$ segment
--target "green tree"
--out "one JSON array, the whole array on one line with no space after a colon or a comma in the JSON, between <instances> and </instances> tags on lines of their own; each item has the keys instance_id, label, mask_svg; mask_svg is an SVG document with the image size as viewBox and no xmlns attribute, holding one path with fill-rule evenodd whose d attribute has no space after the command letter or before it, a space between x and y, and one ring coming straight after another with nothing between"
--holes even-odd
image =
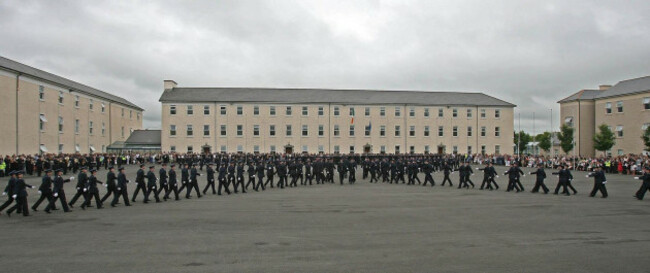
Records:
<instances>
[{"instance_id":1,"label":"green tree","mask_svg":"<svg viewBox=\"0 0 650 273\"><path fill-rule=\"evenodd\" d=\"M535 138L535 139L538 143L538 147L546 152L548 152L550 149L552 144L551 143L551 133L549 132L545 132L541 134L538 134Z\"/></svg>"},{"instance_id":2,"label":"green tree","mask_svg":"<svg viewBox=\"0 0 650 273\"><path fill-rule=\"evenodd\" d=\"M641 137L644 143L646 152L647 151L650 151L650 126L649 126L645 129L644 133Z\"/></svg>"},{"instance_id":3,"label":"green tree","mask_svg":"<svg viewBox=\"0 0 650 273\"><path fill-rule=\"evenodd\" d=\"M557 135L560 142L560 145L565 154L568 154L574 147L574 136L573 138L574 129L566 124L562 124L560 132Z\"/></svg>"},{"instance_id":4,"label":"green tree","mask_svg":"<svg viewBox=\"0 0 650 273\"><path fill-rule=\"evenodd\" d=\"M598 127L600 132L593 136L594 144L594 148L599 151L603 151L604 152L611 149L615 143L616 138L614 134L609 128L607 125L603 124Z\"/></svg>"},{"instance_id":5,"label":"green tree","mask_svg":"<svg viewBox=\"0 0 650 273\"><path fill-rule=\"evenodd\" d=\"M516 146L517 151L523 152L526 148L529 142L531 141L532 137L528 134L523 131L519 131L521 132L515 132L514 137L514 143ZM521 147L521 150L518 148Z\"/></svg>"}]
</instances>

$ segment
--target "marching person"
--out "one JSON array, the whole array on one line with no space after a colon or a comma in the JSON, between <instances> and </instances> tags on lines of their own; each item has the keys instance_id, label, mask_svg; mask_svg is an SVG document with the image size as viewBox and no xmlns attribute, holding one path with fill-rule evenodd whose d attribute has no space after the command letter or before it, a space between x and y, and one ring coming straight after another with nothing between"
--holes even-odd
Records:
<instances>
[{"instance_id":1,"label":"marching person","mask_svg":"<svg viewBox=\"0 0 650 273\"><path fill-rule=\"evenodd\" d=\"M594 186L590 194L590 197L594 197L599 190L603 198L607 198L608 194L605 185L607 183L606 178L601 166L597 165L594 169L594 172L592 172L586 175L586 177L593 177L594 179Z\"/></svg>"},{"instance_id":2,"label":"marching person","mask_svg":"<svg viewBox=\"0 0 650 273\"><path fill-rule=\"evenodd\" d=\"M429 183L430 183L432 187L435 186L435 182L432 176L432 172L434 171L433 165L428 162L430 161L425 161L423 167L422 165L422 170L425 175L423 186L426 186L428 182Z\"/></svg>"},{"instance_id":3,"label":"marching person","mask_svg":"<svg viewBox=\"0 0 650 273\"><path fill-rule=\"evenodd\" d=\"M544 181L546 177L546 174L543 168L543 164L538 164L537 169L535 172L531 172L528 174L534 175L532 174L536 175L536 182L531 192L534 193L540 192L538 191L541 187L545 194L548 194L549 190L545 184Z\"/></svg>"},{"instance_id":4,"label":"marching person","mask_svg":"<svg viewBox=\"0 0 650 273\"><path fill-rule=\"evenodd\" d=\"M17 178L17 174L16 176L17 171L11 171L10 173L9 171L10 179L7 184L3 193L3 195L7 195L8 197L7 201L1 206L0 207L0 211L4 210L6 208L10 205L15 201L14 194L14 189ZM22 209L17 212L22 213Z\"/></svg>"},{"instance_id":5,"label":"marching person","mask_svg":"<svg viewBox=\"0 0 650 273\"><path fill-rule=\"evenodd\" d=\"M557 194L561 186L563 189L563 194L565 194L568 196L570 195L567 189L569 180L573 179L573 177L570 172L569 170L566 170L564 165L560 165L559 167L558 165L559 171L557 172L551 173L554 175L558 175L559 178L558 183L555 189L554 194L558 195Z\"/></svg>"},{"instance_id":6,"label":"marching person","mask_svg":"<svg viewBox=\"0 0 650 273\"><path fill-rule=\"evenodd\" d=\"M256 187L254 184L254 188L257 192L260 188L265 191L264 176L265 172L265 168L263 162L260 160L257 165L255 169L257 178L258 181Z\"/></svg>"},{"instance_id":7,"label":"marching person","mask_svg":"<svg viewBox=\"0 0 650 273\"><path fill-rule=\"evenodd\" d=\"M160 203L161 202L158 195L157 186L156 184L158 180L154 173L155 169L155 166L150 166L148 172L146 176L148 181L147 186L147 190L145 196L144 203L148 203L150 194L153 192L156 202L156 203Z\"/></svg>"},{"instance_id":8,"label":"marching person","mask_svg":"<svg viewBox=\"0 0 650 273\"><path fill-rule=\"evenodd\" d=\"M245 186L245 189L248 189L249 185L252 185L252 187L256 192L257 190L255 186L255 167L252 162L249 162L247 166L248 181L247 182Z\"/></svg>"},{"instance_id":9,"label":"marching person","mask_svg":"<svg viewBox=\"0 0 650 273\"><path fill-rule=\"evenodd\" d=\"M165 195L163 196L163 200L167 201L166 195L167 197L170 190L168 182L168 175L166 169L167 164L163 163L159 171L159 188L157 192L157 196L161 194L164 189L165 191Z\"/></svg>"},{"instance_id":10,"label":"marching person","mask_svg":"<svg viewBox=\"0 0 650 273\"><path fill-rule=\"evenodd\" d=\"M23 178L24 172L19 170L17 173L17 178L14 187L14 193L13 198L17 201L15 205L7 211L7 216L10 217L11 213L19 208L22 212L23 216L30 216L28 207L27 198L28 195L26 189L28 187L32 189L35 187L25 183Z\"/></svg>"},{"instance_id":11,"label":"marching person","mask_svg":"<svg viewBox=\"0 0 650 273\"><path fill-rule=\"evenodd\" d=\"M644 196L648 190L649 192L650 190L650 166L646 166L643 175L639 177L636 177L633 179L642 180L642 183L640 188L636 193L634 197L638 199L639 200L643 200Z\"/></svg>"},{"instance_id":12,"label":"marching person","mask_svg":"<svg viewBox=\"0 0 650 273\"><path fill-rule=\"evenodd\" d=\"M442 168L443 168L443 172L444 176L442 183L442 185L443 187L448 180L450 187L453 187L452 181L450 179L449 175L453 172L450 166L445 162Z\"/></svg>"},{"instance_id":13,"label":"marching person","mask_svg":"<svg viewBox=\"0 0 650 273\"><path fill-rule=\"evenodd\" d=\"M53 184L53 197L49 204L45 210L46 213L50 213L50 210L54 208L54 205L57 199L60 200L61 204L63 208L64 212L71 212L68 206L66 198L64 189L63 188L65 183L72 181L76 178L74 176L64 180L61 176L63 173L63 169L58 169L54 171L56 175Z\"/></svg>"},{"instance_id":14,"label":"marching person","mask_svg":"<svg viewBox=\"0 0 650 273\"><path fill-rule=\"evenodd\" d=\"M113 166L109 166L106 181L104 186L108 189L107 190L106 194L102 197L101 202L104 203L112 194L114 198L118 195L117 188L117 178L114 172L114 168Z\"/></svg>"},{"instance_id":15,"label":"marching person","mask_svg":"<svg viewBox=\"0 0 650 273\"><path fill-rule=\"evenodd\" d=\"M96 176L97 170L95 169L91 169L93 170L90 170L91 175L87 180L85 187L87 190L86 195L87 193L87 198L81 207L83 211L86 207L90 205L93 198L94 198L96 203L97 209L102 209L102 203L100 199L99 194L98 183L102 183L97 180Z\"/></svg>"},{"instance_id":16,"label":"marching person","mask_svg":"<svg viewBox=\"0 0 650 273\"><path fill-rule=\"evenodd\" d=\"M52 186L52 181L51 174L52 176L52 171L51 169L47 169L46 171L45 169L45 174L42 179L42 182L38 190L41 195L37 201L32 207L33 212L34 211L38 211L37 209L44 200L47 199L48 203L46 204L48 204L52 201L53 197Z\"/></svg>"},{"instance_id":17,"label":"marching person","mask_svg":"<svg viewBox=\"0 0 650 273\"><path fill-rule=\"evenodd\" d=\"M508 186L506 191L509 192L513 190L514 189L517 193L523 191L524 191L523 185L520 182L520 175L526 176L525 175L518 166L518 163L515 162L510 168L509 170L504 173L504 175L508 174L509 182Z\"/></svg>"},{"instance_id":18,"label":"marching person","mask_svg":"<svg viewBox=\"0 0 650 273\"><path fill-rule=\"evenodd\" d=\"M197 176L201 176L203 174L199 174L197 169L196 168L197 164L192 164L192 168L190 171L190 178L188 186L186 193L186 198L190 199L191 193L193 188L197 194L198 199L199 198L203 197L202 196L199 189L198 184Z\"/></svg>"},{"instance_id":19,"label":"marching person","mask_svg":"<svg viewBox=\"0 0 650 273\"><path fill-rule=\"evenodd\" d=\"M177 181L177 177L174 164L172 164L171 163L169 173L168 171L169 180L168 185L169 183L169 191L165 193L164 199L169 199L169 195L172 191L173 192L175 196L175 200L178 201L179 199L179 193Z\"/></svg>"},{"instance_id":20,"label":"marching person","mask_svg":"<svg viewBox=\"0 0 650 273\"><path fill-rule=\"evenodd\" d=\"M85 203L88 198L85 189L84 191L85 187L88 178L87 173L87 168L84 166L80 168L81 171L77 177L76 192L72 199L71 200L68 205L71 208L75 207L73 206L79 198L83 196L84 200L83 204L84 203Z\"/></svg>"},{"instance_id":21,"label":"marching person","mask_svg":"<svg viewBox=\"0 0 650 273\"><path fill-rule=\"evenodd\" d=\"M114 208L117 203L118 205L119 198L121 195L125 204L125 206L131 206L129 202L128 195L127 185L129 182L126 177L124 167L119 167L119 170L118 168L119 173L117 177L117 186L113 201L111 203L112 208L113 206Z\"/></svg>"},{"instance_id":22,"label":"marching person","mask_svg":"<svg viewBox=\"0 0 650 273\"><path fill-rule=\"evenodd\" d=\"M139 168L136 174L136 180L135 178L136 187L133 194L131 201L132 202L136 202L136 198L139 192L142 191L142 195L146 200L146 194L147 190L145 182L145 174L144 170L145 166L144 164L140 164Z\"/></svg>"},{"instance_id":23,"label":"marching person","mask_svg":"<svg viewBox=\"0 0 650 273\"><path fill-rule=\"evenodd\" d=\"M216 194L215 185L215 181L214 174L215 172L213 168L212 169L213 164L208 162L206 171L207 173L207 183L204 189L203 190L203 194L205 195L210 187L212 188L213 195Z\"/></svg>"},{"instance_id":24,"label":"marching person","mask_svg":"<svg viewBox=\"0 0 650 273\"><path fill-rule=\"evenodd\" d=\"M217 194L221 196L222 188L224 188L226 193L230 195L230 192L226 176L227 176L227 167L223 164L222 164L219 169L218 180L219 184L218 186L218 190Z\"/></svg>"}]
</instances>

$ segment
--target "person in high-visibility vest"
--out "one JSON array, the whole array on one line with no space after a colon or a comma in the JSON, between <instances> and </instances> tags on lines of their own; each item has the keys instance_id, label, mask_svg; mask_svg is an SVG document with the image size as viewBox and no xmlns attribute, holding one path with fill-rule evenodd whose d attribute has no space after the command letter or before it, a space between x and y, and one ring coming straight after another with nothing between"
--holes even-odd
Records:
<instances>
[{"instance_id":1,"label":"person in high-visibility vest","mask_svg":"<svg viewBox=\"0 0 650 273\"><path fill-rule=\"evenodd\" d=\"M5 160L0 160L0 177L4 177L5 176L6 164L4 161Z\"/></svg>"}]
</instances>

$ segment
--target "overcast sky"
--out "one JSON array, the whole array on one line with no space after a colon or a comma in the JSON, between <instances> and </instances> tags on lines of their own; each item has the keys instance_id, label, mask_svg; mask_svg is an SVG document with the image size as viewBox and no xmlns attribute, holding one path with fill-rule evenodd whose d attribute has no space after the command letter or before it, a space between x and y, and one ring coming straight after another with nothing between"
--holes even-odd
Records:
<instances>
[{"instance_id":1,"label":"overcast sky","mask_svg":"<svg viewBox=\"0 0 650 273\"><path fill-rule=\"evenodd\" d=\"M482 92L518 105L514 112L521 113L521 128L532 133L534 112L536 132L550 129L550 108L554 108L554 126L559 122L557 101L581 89L597 88L599 84L614 84L621 80L650 75L650 1L297 1L0 1L0 55L123 97L146 109L144 127L160 128L160 98L164 79L174 79L180 86L295 87L344 88Z\"/></svg>"}]
</instances>

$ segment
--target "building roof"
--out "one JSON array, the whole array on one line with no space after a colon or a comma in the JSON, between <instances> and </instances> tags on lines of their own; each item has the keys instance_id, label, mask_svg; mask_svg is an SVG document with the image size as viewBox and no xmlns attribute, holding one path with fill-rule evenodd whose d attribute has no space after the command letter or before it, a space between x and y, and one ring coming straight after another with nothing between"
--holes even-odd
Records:
<instances>
[{"instance_id":1,"label":"building roof","mask_svg":"<svg viewBox=\"0 0 650 273\"><path fill-rule=\"evenodd\" d=\"M0 68L7 70L13 71L46 81L64 87L73 91L87 95L104 99L143 111L144 109L122 98L97 89L88 86L68 79L15 61L0 56Z\"/></svg>"},{"instance_id":2,"label":"building roof","mask_svg":"<svg viewBox=\"0 0 650 273\"><path fill-rule=\"evenodd\" d=\"M134 130L126 141L124 142L125 146L134 145L156 145L161 146L161 130Z\"/></svg>"},{"instance_id":3,"label":"building roof","mask_svg":"<svg viewBox=\"0 0 650 273\"><path fill-rule=\"evenodd\" d=\"M647 92L650 92L650 76L643 77L625 80L619 82L614 86L599 94L596 99L618 96L635 94Z\"/></svg>"},{"instance_id":4,"label":"building roof","mask_svg":"<svg viewBox=\"0 0 650 273\"><path fill-rule=\"evenodd\" d=\"M239 102L244 103L248 102L267 103L325 103L348 104L398 104L421 105L456 105L516 107L516 105L481 93L451 92L405 91L339 89L278 88L235 88L231 87L215 88L199 88L175 87L164 91L159 102L175 102L179 103L188 102Z\"/></svg>"},{"instance_id":5,"label":"building roof","mask_svg":"<svg viewBox=\"0 0 650 273\"><path fill-rule=\"evenodd\" d=\"M603 92L607 92L603 90L589 90L585 89L575 93L568 97L557 102L559 103L563 103L580 100L592 100L594 99Z\"/></svg>"}]
</instances>

